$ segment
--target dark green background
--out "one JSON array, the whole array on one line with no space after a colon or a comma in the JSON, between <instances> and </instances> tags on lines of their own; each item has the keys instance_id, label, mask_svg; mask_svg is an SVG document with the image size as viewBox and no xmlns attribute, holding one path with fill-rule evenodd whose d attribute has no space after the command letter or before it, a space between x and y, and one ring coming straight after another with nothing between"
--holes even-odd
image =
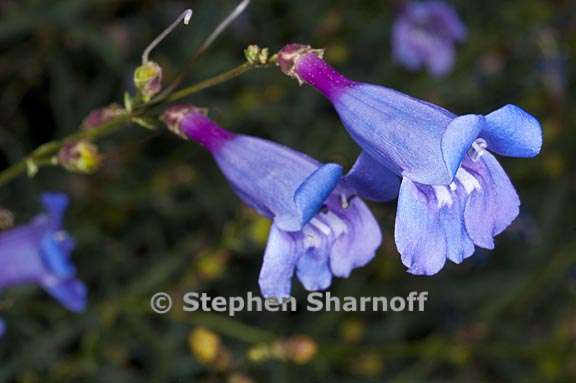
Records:
<instances>
[{"instance_id":1,"label":"dark green background","mask_svg":"<svg viewBox=\"0 0 576 383\"><path fill-rule=\"evenodd\" d=\"M487 113L509 102L520 105L542 120L545 146L537 159L501 159L523 202L520 217L497 241L496 251L477 251L475 256L459 266L449 264L436 277L414 277L405 272L393 242L394 204L371 204L385 233L384 244L372 264L333 284L331 293L341 295L393 296L426 289L431 294L424 313L342 313L242 314L232 320L195 314L158 316L149 311L148 300L154 292L208 291L211 295L234 296L257 290L257 278L267 234L267 223L238 202L206 151L163 131L155 133L131 126L100 143L107 160L103 169L94 176L72 175L59 168L45 168L32 180L24 176L0 190L0 205L14 212L17 223L24 223L39 210L38 197L45 190L65 190L73 200L66 225L78 242L74 257L80 276L90 288L90 305L85 315L71 315L36 287L23 287L2 292L0 311L9 328L0 342L0 382L169 382L226 381L229 371L217 372L193 359L186 337L198 324L214 327L234 357L234 370L257 381L398 382L468 381L568 382L576 380L576 304L576 259L575 100L576 14L574 1L515 0L459 1L454 3L469 30L469 39L459 48L456 70L445 79L433 79L425 73L409 73L391 62L389 38L395 3L386 1L257 0L195 65L187 85L240 64L244 47L253 42L278 51L286 42L302 42L327 49L327 59L353 79L382 84L444 106L456 113ZM235 1L5 0L0 2L0 170L41 143L73 133L89 110L121 99L145 45L184 8L195 8L191 26L181 27L152 54L170 79ZM265 137L291 146L324 161L337 161L349 168L358 152L328 102L309 87L301 87L275 69L262 69L194 96L190 102L211 108L211 116L231 131ZM253 342L297 334L308 334L320 345L318 356L305 367L276 361L254 364L245 358ZM294 294L303 299L305 291L295 281Z\"/></svg>"}]
</instances>

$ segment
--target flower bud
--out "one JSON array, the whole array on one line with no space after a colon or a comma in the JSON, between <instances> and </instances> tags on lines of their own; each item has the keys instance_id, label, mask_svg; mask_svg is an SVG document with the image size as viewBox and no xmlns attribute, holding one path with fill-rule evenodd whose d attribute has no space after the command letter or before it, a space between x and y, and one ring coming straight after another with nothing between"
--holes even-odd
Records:
<instances>
[{"instance_id":1,"label":"flower bud","mask_svg":"<svg viewBox=\"0 0 576 383\"><path fill-rule=\"evenodd\" d=\"M86 130L94 128L99 126L109 121L114 118L119 116L125 113L125 111L120 105L113 103L111 105L91 111L85 119L82 122L81 128Z\"/></svg>"},{"instance_id":2,"label":"flower bud","mask_svg":"<svg viewBox=\"0 0 576 383\"><path fill-rule=\"evenodd\" d=\"M317 351L317 343L310 337L303 335L297 335L280 342L280 345L286 358L294 362L294 363L302 365L307 363L313 359Z\"/></svg>"},{"instance_id":3,"label":"flower bud","mask_svg":"<svg viewBox=\"0 0 576 383\"><path fill-rule=\"evenodd\" d=\"M142 96L143 100L147 102L162 89L162 68L156 63L152 61L148 61L137 68L134 73L134 83L137 89Z\"/></svg>"},{"instance_id":4,"label":"flower bud","mask_svg":"<svg viewBox=\"0 0 576 383\"><path fill-rule=\"evenodd\" d=\"M257 363L272 359L290 361L302 365L308 363L315 355L317 351L317 345L315 341L309 337L304 335L297 335L292 337L274 342L270 344L259 344L255 346L248 351L248 359Z\"/></svg>"},{"instance_id":5,"label":"flower bud","mask_svg":"<svg viewBox=\"0 0 576 383\"><path fill-rule=\"evenodd\" d=\"M102 161L102 157L100 154L97 146L90 142L85 140L66 143L60 150L58 154L58 163L69 171L88 174L93 173L100 168Z\"/></svg>"},{"instance_id":6,"label":"flower bud","mask_svg":"<svg viewBox=\"0 0 576 383\"><path fill-rule=\"evenodd\" d=\"M244 51L245 57L247 61L251 64L256 65L264 65L268 63L270 58L269 56L269 52L268 48L261 48L257 45L249 45Z\"/></svg>"}]
</instances>

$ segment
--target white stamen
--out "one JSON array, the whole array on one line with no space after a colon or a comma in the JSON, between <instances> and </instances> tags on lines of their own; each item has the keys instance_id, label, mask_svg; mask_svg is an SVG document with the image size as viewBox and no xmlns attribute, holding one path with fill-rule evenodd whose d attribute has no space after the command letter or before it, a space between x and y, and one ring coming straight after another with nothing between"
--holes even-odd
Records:
<instances>
[{"instance_id":1,"label":"white stamen","mask_svg":"<svg viewBox=\"0 0 576 383\"><path fill-rule=\"evenodd\" d=\"M448 206L448 207L452 206L453 202L452 195L450 190L447 186L441 185L433 185L432 187L434 191L437 200L437 204L438 208L442 208L444 206Z\"/></svg>"},{"instance_id":2,"label":"white stamen","mask_svg":"<svg viewBox=\"0 0 576 383\"><path fill-rule=\"evenodd\" d=\"M457 186L455 182L452 182L449 186L451 192L453 192L457 190Z\"/></svg>"},{"instance_id":3,"label":"white stamen","mask_svg":"<svg viewBox=\"0 0 576 383\"><path fill-rule=\"evenodd\" d=\"M342 208L347 209L349 207L349 203L348 199L345 194L340 194L340 203Z\"/></svg>"},{"instance_id":4,"label":"white stamen","mask_svg":"<svg viewBox=\"0 0 576 383\"><path fill-rule=\"evenodd\" d=\"M331 228L327 225L318 219L318 218L315 217L310 220L310 224L316 228L320 231L325 235L329 236L332 232Z\"/></svg>"},{"instance_id":5,"label":"white stamen","mask_svg":"<svg viewBox=\"0 0 576 383\"><path fill-rule=\"evenodd\" d=\"M323 215L323 217L328 223L334 234L335 238L338 238L342 234L348 232L348 226L344 220L343 220L335 214L330 211Z\"/></svg>"},{"instance_id":6,"label":"white stamen","mask_svg":"<svg viewBox=\"0 0 576 383\"><path fill-rule=\"evenodd\" d=\"M474 142L468 154L473 161L478 161L485 151L486 147L487 147L487 143L484 139L480 138L479 138L474 141Z\"/></svg>"},{"instance_id":7,"label":"white stamen","mask_svg":"<svg viewBox=\"0 0 576 383\"><path fill-rule=\"evenodd\" d=\"M167 36L183 21L185 25L188 25L193 14L193 9L188 9L181 13L175 21L151 42L145 50L142 55L142 64L146 64L149 60L149 56L152 50Z\"/></svg>"},{"instance_id":8,"label":"white stamen","mask_svg":"<svg viewBox=\"0 0 576 383\"><path fill-rule=\"evenodd\" d=\"M477 178L467 171L464 168L460 167L456 174L456 178L463 186L467 194L471 193L475 190L481 190L482 188L480 183Z\"/></svg>"}]
</instances>

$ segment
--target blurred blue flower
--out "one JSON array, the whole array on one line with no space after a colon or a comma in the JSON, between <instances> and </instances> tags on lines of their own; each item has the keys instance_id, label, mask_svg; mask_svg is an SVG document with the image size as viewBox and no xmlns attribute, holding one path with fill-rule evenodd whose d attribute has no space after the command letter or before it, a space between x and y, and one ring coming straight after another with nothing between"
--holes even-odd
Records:
<instances>
[{"instance_id":1,"label":"blurred blue flower","mask_svg":"<svg viewBox=\"0 0 576 383\"><path fill-rule=\"evenodd\" d=\"M396 61L410 70L418 70L425 66L431 74L438 77L446 75L453 67L455 59L455 43L464 41L466 37L466 28L453 8L444 2L440 1L409 1L394 21L392 33L392 40L393 56Z\"/></svg>"},{"instance_id":2,"label":"blurred blue flower","mask_svg":"<svg viewBox=\"0 0 576 383\"><path fill-rule=\"evenodd\" d=\"M353 269L364 265L372 259L381 242L381 233L377 223L366 205L347 187L341 182L342 168L335 164L322 165L310 157L284 146L262 139L241 135L235 135L221 128L193 106L176 106L164 113L164 120L172 131L185 138L198 142L209 150L235 192L245 203L273 221L259 279L262 294L267 297L289 297L294 271L307 290L321 290L329 287L333 276L347 277Z\"/></svg>"},{"instance_id":3,"label":"blurred blue flower","mask_svg":"<svg viewBox=\"0 0 576 383\"><path fill-rule=\"evenodd\" d=\"M68 203L68 199L66 195L58 193L45 193L42 197L45 213L38 215L28 224L0 233L0 288L32 283L40 285L64 306L71 311L78 312L84 310L86 303L86 289L84 284L75 277L75 269L69 258L74 246L73 240L62 228L62 219ZM5 326L0 323L0 330Z\"/></svg>"}]
</instances>

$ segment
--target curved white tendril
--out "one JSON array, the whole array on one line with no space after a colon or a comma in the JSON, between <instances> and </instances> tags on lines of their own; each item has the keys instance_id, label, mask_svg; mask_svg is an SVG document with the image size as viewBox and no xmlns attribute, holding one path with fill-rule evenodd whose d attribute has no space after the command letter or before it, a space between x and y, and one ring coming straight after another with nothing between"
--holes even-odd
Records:
<instances>
[{"instance_id":1,"label":"curved white tendril","mask_svg":"<svg viewBox=\"0 0 576 383\"><path fill-rule=\"evenodd\" d=\"M149 61L149 56L152 50L169 34L183 21L184 25L188 25L193 14L193 9L188 9L183 12L180 15L174 22L152 41L145 50L142 55L142 63L145 64Z\"/></svg>"},{"instance_id":2,"label":"curved white tendril","mask_svg":"<svg viewBox=\"0 0 576 383\"><path fill-rule=\"evenodd\" d=\"M204 42L198 50L200 53L210 46L219 35L227 28L229 24L237 18L246 8L249 4L251 0L243 0L215 29Z\"/></svg>"}]
</instances>

